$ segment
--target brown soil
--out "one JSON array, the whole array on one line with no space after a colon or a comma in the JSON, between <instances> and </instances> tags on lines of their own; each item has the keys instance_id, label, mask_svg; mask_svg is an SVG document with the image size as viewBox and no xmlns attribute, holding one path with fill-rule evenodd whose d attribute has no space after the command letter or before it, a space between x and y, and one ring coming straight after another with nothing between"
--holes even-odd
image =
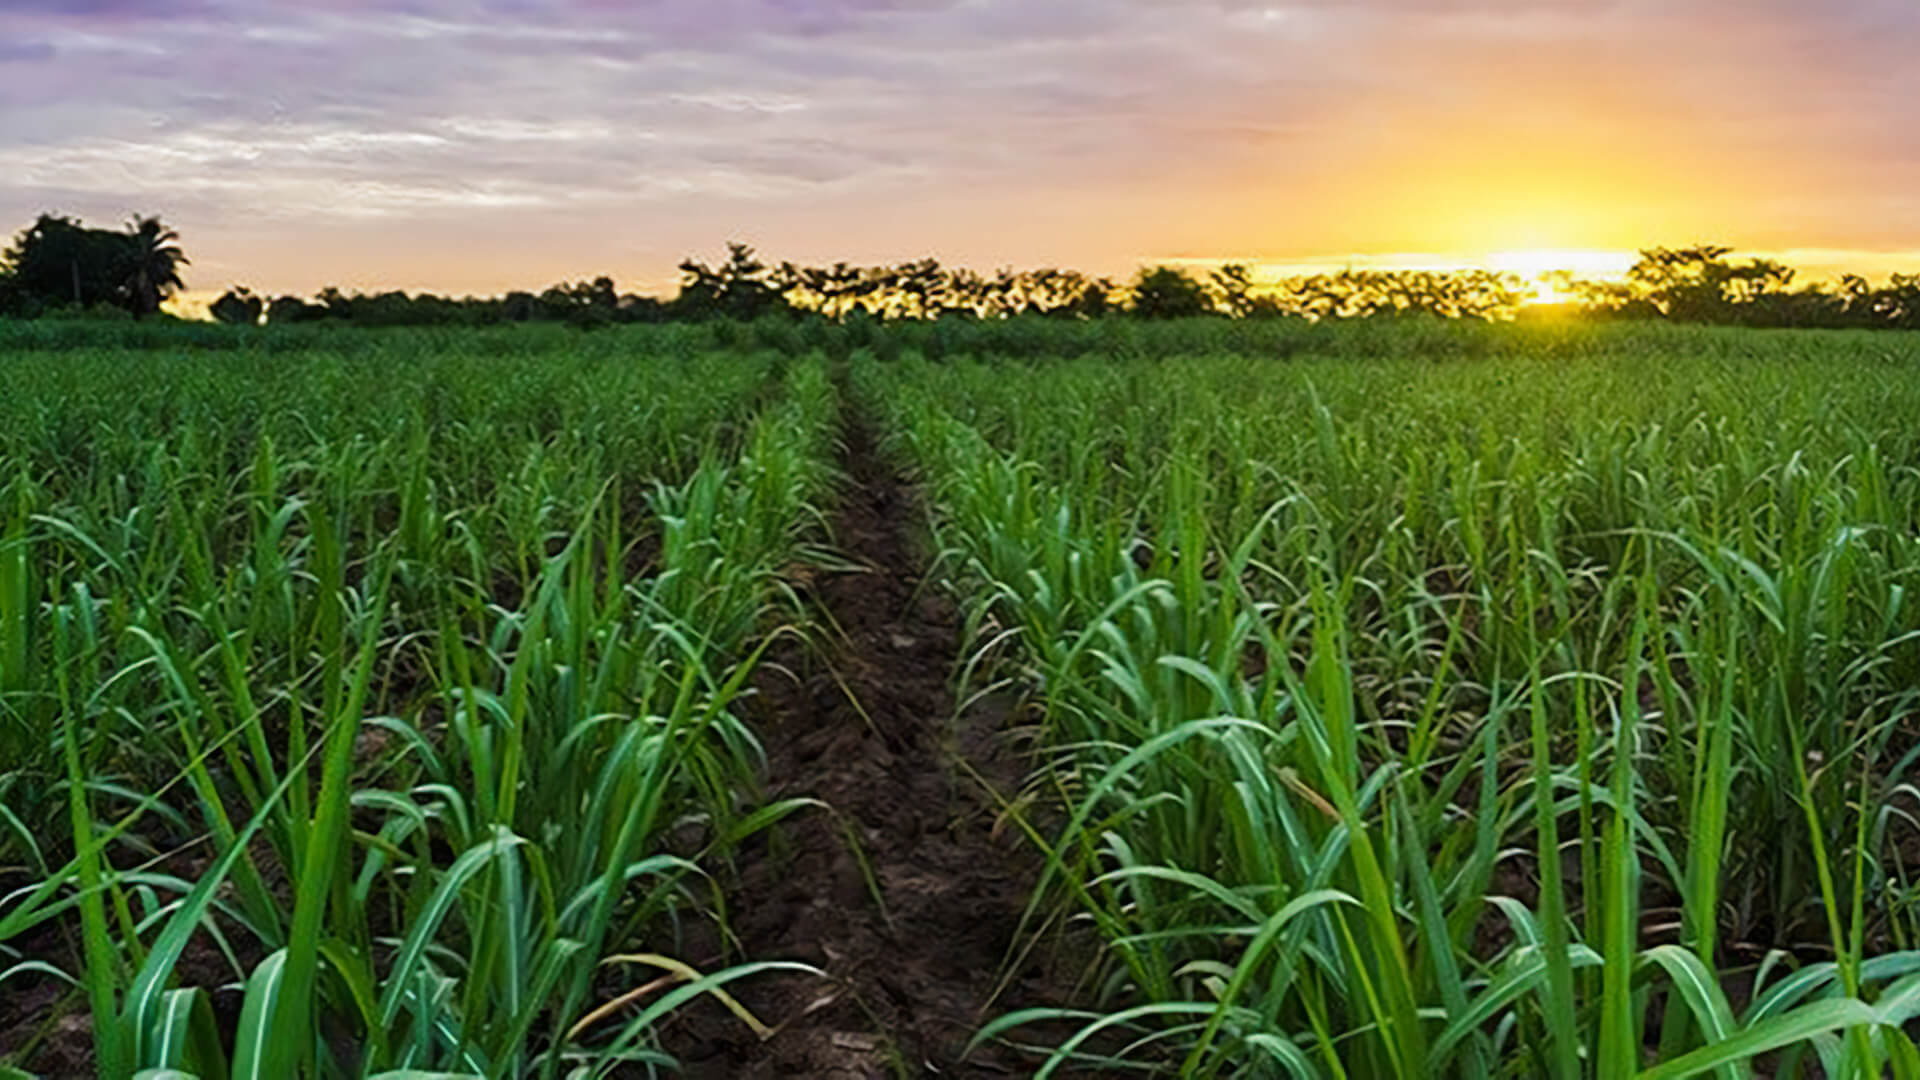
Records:
<instances>
[{"instance_id":1,"label":"brown soil","mask_svg":"<svg viewBox=\"0 0 1920 1080\"><path fill-rule=\"evenodd\" d=\"M96 1075L92 1020L84 990L37 971L0 984L0 1064L9 1064L50 1079ZM238 1025L243 995L239 984L244 980L209 936L198 932L189 939L176 965L177 985L204 989L222 1045L231 1047ZM0 972L17 959L39 961L70 973L84 972L84 958L78 940L78 917L43 923L6 946L19 954L13 958L0 949ZM153 869L181 880L196 881L206 873L213 860L192 842L164 857ZM210 917L218 923L244 972L250 972L266 952L244 928L217 912ZM266 843L255 840L255 856L270 887L284 893L285 882ZM7 894L10 877L25 877L0 873L0 895Z\"/></svg>"},{"instance_id":2,"label":"brown soil","mask_svg":"<svg viewBox=\"0 0 1920 1080\"><path fill-rule=\"evenodd\" d=\"M987 1045L965 1054L967 1042L983 1023L1012 1009L1064 1001L1037 959L1026 962L996 997L996 980L1008 957L1040 861L1017 827L999 820L1000 801L980 781L1004 796L1017 790L1025 765L1006 737L1007 705L990 702L958 714L949 681L960 646L956 612L920 577L926 561L914 542L915 502L897 475L878 457L871 435L857 420L844 432L848 484L833 539L859 569L820 575L812 589L823 629L811 652L794 644L762 673L757 726L768 746L770 798L814 797L831 806L789 818L776 836L742 854L730 920L747 959L793 959L819 967L828 977L772 976L734 983L737 997L775 1032L764 1041L711 1003L687 1010L667 1043L693 1078L1031 1076L1035 1060L1005 1046Z\"/></svg>"},{"instance_id":3,"label":"brown soil","mask_svg":"<svg viewBox=\"0 0 1920 1080\"><path fill-rule=\"evenodd\" d=\"M83 993L45 974L29 974L0 983L0 1063L26 1051L30 1056L20 1065L46 1076L85 1076L93 1074L90 1021ZM10 966L17 959L48 961L72 971L75 965L65 962L72 951L51 924L44 924L8 944L20 954L15 958L0 950L0 971ZM6 893L11 876L0 873L0 894Z\"/></svg>"}]
</instances>

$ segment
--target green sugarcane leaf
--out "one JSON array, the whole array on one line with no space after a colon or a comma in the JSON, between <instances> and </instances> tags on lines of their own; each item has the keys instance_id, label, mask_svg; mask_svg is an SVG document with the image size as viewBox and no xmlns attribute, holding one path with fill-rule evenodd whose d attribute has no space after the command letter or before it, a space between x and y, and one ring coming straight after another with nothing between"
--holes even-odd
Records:
<instances>
[{"instance_id":1,"label":"green sugarcane leaf","mask_svg":"<svg viewBox=\"0 0 1920 1080\"><path fill-rule=\"evenodd\" d=\"M493 860L505 857L526 841L503 826L495 826L493 837L475 846L459 857L445 873L438 887L425 908L415 919L386 979L386 990L380 1002L379 1019L381 1028L390 1027L400 1010L413 977L429 943L457 899L462 887Z\"/></svg>"},{"instance_id":2,"label":"green sugarcane leaf","mask_svg":"<svg viewBox=\"0 0 1920 1080\"><path fill-rule=\"evenodd\" d=\"M232 1080L266 1080L267 1045L272 1029L274 1008L278 1005L287 951L281 948L260 961L247 981L235 1043Z\"/></svg>"},{"instance_id":3,"label":"green sugarcane leaf","mask_svg":"<svg viewBox=\"0 0 1920 1080\"><path fill-rule=\"evenodd\" d=\"M1745 1062L1760 1054L1839 1030L1875 1024L1878 1018L1873 1007L1854 999L1836 999L1810 1003L1747 1028L1720 1042L1706 1046L1655 1066L1641 1074L1639 1080L1679 1080L1735 1063Z\"/></svg>"}]
</instances>

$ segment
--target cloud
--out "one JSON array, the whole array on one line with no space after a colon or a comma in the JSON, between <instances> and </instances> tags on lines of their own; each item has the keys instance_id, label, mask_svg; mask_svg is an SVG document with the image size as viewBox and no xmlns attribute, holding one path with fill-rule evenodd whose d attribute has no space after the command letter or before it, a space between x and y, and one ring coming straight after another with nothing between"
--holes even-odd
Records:
<instances>
[{"instance_id":1,"label":"cloud","mask_svg":"<svg viewBox=\"0 0 1920 1080\"><path fill-rule=\"evenodd\" d=\"M0 63L14 63L37 62L50 60L57 54L51 43L45 41L25 40L23 41L0 41Z\"/></svg>"},{"instance_id":2,"label":"cloud","mask_svg":"<svg viewBox=\"0 0 1920 1080\"><path fill-rule=\"evenodd\" d=\"M52 16L56 17L129 19L168 18L207 10L205 5L195 0L8 0L4 10L7 14Z\"/></svg>"},{"instance_id":3,"label":"cloud","mask_svg":"<svg viewBox=\"0 0 1920 1080\"><path fill-rule=\"evenodd\" d=\"M1689 221L1765 246L1920 246L1920 144L1901 103L1920 96L1920 11L1906 0L1860 0L1818 7L1785 0L964 0L315 0L300 5L208 0L16 0L0 10L0 217L25 218L49 203L119 218L131 205L164 207L186 230L233 246L208 257L275 268L289 237L360 226L396 267L455 227L502 240L472 258L497 261L503 284L531 248L582 245L582 259L656 259L738 232L848 258L892 257L922 246L988 264L1032 258L1110 268L1135 254L1428 248L1502 230L1493 247L1544 221L1555 246L1591 246ZM1556 198L1589 208L1573 224L1550 222Z\"/></svg>"}]
</instances>

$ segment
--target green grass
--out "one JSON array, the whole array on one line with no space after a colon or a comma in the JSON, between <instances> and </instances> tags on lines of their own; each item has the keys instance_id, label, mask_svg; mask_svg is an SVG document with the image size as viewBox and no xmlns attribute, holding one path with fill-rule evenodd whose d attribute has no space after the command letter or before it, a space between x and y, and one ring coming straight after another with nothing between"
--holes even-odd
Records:
<instances>
[{"instance_id":1,"label":"green grass","mask_svg":"<svg viewBox=\"0 0 1920 1080\"><path fill-rule=\"evenodd\" d=\"M424 332L0 324L0 994L42 980L64 995L27 1036L29 1056L65 1016L87 1017L101 1076L599 1076L665 1073L662 1021L703 994L759 1026L727 986L785 964L739 952L726 931L728 864L740 843L810 805L760 798L765 761L741 703L763 650L802 618L782 574L826 536L836 414L861 409L923 484L931 559L964 605L969 645L955 665L972 682L1008 680L1040 705L1027 807L1041 872L1011 964L1048 934L1090 942L1080 1010L1013 1011L986 1024L980 1041L1074 1030L1037 1048L1036 1071L1210 1077L1920 1077L1920 923L1913 768L1920 714L1920 344L1903 336L1603 326L1010 321L896 326L776 322L571 333L554 328ZM854 401L839 401L828 367L845 362Z\"/></svg>"},{"instance_id":2,"label":"green grass","mask_svg":"<svg viewBox=\"0 0 1920 1080\"><path fill-rule=\"evenodd\" d=\"M344 354L52 352L6 358L12 392L0 406L0 538L0 730L5 736L7 902L0 905L0 947L52 926L80 958L72 1007L89 1012L101 1076L168 1068L196 1076L595 1075L667 1062L651 1038L665 1010L771 966L732 955L668 993L575 1027L631 974L602 962L622 952L678 953L678 923L724 919L724 897L709 874L734 846L802 805L757 803L760 745L737 711L746 677L782 617L778 572L816 532L835 402L820 361L707 351L632 353L633 340L544 338L510 356L470 347L485 342L402 334ZM209 996L224 982L245 986L237 1037L219 1036ZM38 966L4 967L0 980L47 976Z\"/></svg>"},{"instance_id":3,"label":"green grass","mask_svg":"<svg viewBox=\"0 0 1920 1080\"><path fill-rule=\"evenodd\" d=\"M1083 923L1105 944L1086 981L1100 1007L1049 1061L1201 1076L1634 1076L1744 1073L1758 1053L1784 1049L1779 1076L1821 1061L1828 1075L1910 1075L1914 944L1911 765L1920 689L1920 617L1907 597L1920 571L1920 348L1881 337L1538 327L1463 331L1452 347L1360 329L1270 364L1229 340L1178 359L855 361L857 393L894 422L897 450L934 493L933 535L970 607L974 673L999 672L1038 691L1046 757L1032 784L1064 808L1029 924ZM1014 1014L981 1033L1012 1036L1041 1014Z\"/></svg>"}]
</instances>

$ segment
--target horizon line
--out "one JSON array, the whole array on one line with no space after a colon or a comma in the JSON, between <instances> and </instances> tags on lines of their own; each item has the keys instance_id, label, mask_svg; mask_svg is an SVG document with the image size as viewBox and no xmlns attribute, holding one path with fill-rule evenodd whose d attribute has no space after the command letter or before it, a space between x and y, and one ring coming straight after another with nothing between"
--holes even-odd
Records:
<instances>
[{"instance_id":1,"label":"horizon line","mask_svg":"<svg viewBox=\"0 0 1920 1080\"><path fill-rule=\"evenodd\" d=\"M1539 282L1551 274L1568 273L1581 280L1621 281L1641 251L1708 241L1694 241L1680 245L1652 245L1630 248L1580 247L1542 247L1455 253L1408 251L1327 253L1303 255L1202 255L1135 256L1126 275L1157 265L1207 270L1234 264L1247 266L1260 284L1344 271L1425 272L1496 271ZM262 297L309 296L331 287L350 293L376 294L393 291L444 296L449 298L499 296L514 292L538 292L554 285L611 277L621 291L644 295L669 295L680 286L677 272L667 277L636 275L625 279L603 271L564 276L540 285L524 283L495 286L490 290L451 290L410 280L387 283L326 284L307 291L255 287L237 279L220 286L183 288L169 303L181 316L204 314L206 307L232 288L246 287ZM1813 246L1785 248L1733 248L1726 257L1732 260L1767 259L1784 263L1805 283L1835 280L1848 273L1879 280L1896 273L1920 273L1920 249L1883 250ZM900 261L853 262L863 266L898 266ZM969 264L940 260L944 266L973 269ZM1071 270L1071 266L1051 263L1056 269ZM994 268L1022 269L1003 263ZM1041 269L1049 263L1022 268Z\"/></svg>"}]
</instances>

